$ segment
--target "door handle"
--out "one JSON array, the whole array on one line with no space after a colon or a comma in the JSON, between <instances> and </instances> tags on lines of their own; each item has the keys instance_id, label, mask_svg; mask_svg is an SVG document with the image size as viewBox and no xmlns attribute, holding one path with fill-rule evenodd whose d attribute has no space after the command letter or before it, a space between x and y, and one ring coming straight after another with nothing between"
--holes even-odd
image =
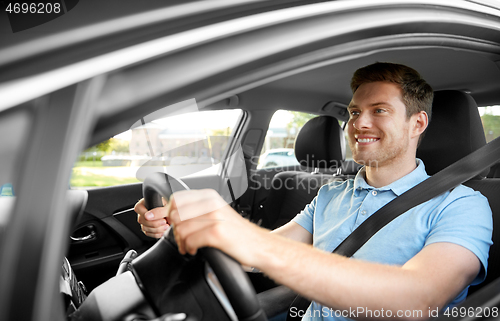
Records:
<instances>
[{"instance_id":1,"label":"door handle","mask_svg":"<svg viewBox=\"0 0 500 321\"><path fill-rule=\"evenodd\" d=\"M91 241L97 239L97 234L94 225L88 225L77 229L71 236L70 234L70 238L73 243L78 243Z\"/></svg>"}]
</instances>

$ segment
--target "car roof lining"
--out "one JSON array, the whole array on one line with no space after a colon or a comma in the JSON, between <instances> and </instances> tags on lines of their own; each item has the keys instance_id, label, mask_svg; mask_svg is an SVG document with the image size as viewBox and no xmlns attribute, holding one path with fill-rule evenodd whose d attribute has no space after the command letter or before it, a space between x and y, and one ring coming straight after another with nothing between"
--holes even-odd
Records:
<instances>
[{"instance_id":1,"label":"car roof lining","mask_svg":"<svg viewBox=\"0 0 500 321\"><path fill-rule=\"evenodd\" d=\"M451 89L464 91L472 95L480 106L486 106L500 103L500 93L497 89L500 82L500 54L450 48L424 47L390 48L350 60L346 60L285 77L237 94L240 103L231 107L247 110L270 109L274 110L283 109L321 114L326 114L322 109L326 103L331 102L347 105L350 101L352 95L349 83L354 71L359 68L375 62L389 62L405 64L417 70L435 91ZM210 110L231 108L228 98L200 108Z\"/></svg>"},{"instance_id":2,"label":"car roof lining","mask_svg":"<svg viewBox=\"0 0 500 321\"><path fill-rule=\"evenodd\" d=\"M452 48L404 48L387 50L356 59L308 71L269 83L254 90L275 90L307 93L330 96L333 101L348 104L352 95L349 84L353 73L357 69L375 62L386 62L401 63L416 69L434 90L442 90L451 89L460 90L470 93L479 105L499 104L500 100L500 93L497 89L500 82L500 55L474 52ZM321 106L302 106L298 105L291 108L311 112L320 110Z\"/></svg>"},{"instance_id":3,"label":"car roof lining","mask_svg":"<svg viewBox=\"0 0 500 321\"><path fill-rule=\"evenodd\" d=\"M213 103L206 103L198 101L200 109L212 110L216 109L239 108L247 110L269 109L273 110L284 109L320 114L329 114L321 108L327 103L332 101L347 105L351 98L349 83L353 73L358 68L379 61L401 63L414 68L426 79L435 90L455 89L466 91L472 95L480 107L500 103L500 93L497 89L500 82L500 54L456 47L442 48L431 46L410 46L406 47L380 49L375 52L349 58L340 61L275 80L245 91L237 92L239 99L238 104L230 106L228 99L236 93L222 93L223 98ZM124 120L120 129L107 129L105 134L95 138L99 141L110 135L123 131L139 118L140 109L133 107L134 121L126 121L131 118L128 112L124 111L119 117ZM116 115L101 124L101 128L108 126L115 127L112 122L116 121Z\"/></svg>"}]
</instances>

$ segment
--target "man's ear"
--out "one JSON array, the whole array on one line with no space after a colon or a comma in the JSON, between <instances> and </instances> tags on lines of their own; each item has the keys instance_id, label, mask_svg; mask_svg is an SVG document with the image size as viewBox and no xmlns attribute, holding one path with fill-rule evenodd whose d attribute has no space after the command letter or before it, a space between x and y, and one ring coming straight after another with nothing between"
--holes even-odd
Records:
<instances>
[{"instance_id":1,"label":"man's ear","mask_svg":"<svg viewBox=\"0 0 500 321\"><path fill-rule=\"evenodd\" d=\"M412 121L411 136L412 138L420 135L424 132L427 127L429 122L427 113L424 111L420 111L420 112L413 115L412 116Z\"/></svg>"}]
</instances>

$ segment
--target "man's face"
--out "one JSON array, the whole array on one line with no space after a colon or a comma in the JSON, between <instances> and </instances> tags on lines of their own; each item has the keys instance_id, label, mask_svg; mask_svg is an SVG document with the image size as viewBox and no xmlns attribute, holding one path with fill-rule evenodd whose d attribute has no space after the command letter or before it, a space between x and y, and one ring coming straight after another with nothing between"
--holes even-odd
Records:
<instances>
[{"instance_id":1,"label":"man's face","mask_svg":"<svg viewBox=\"0 0 500 321\"><path fill-rule=\"evenodd\" d=\"M410 123L406 116L406 110L402 98L402 91L397 84L386 82L363 83L355 92L348 108L350 116L348 124L348 139L354 160L358 163L374 167L379 167L400 161L404 161L409 155L409 131Z\"/></svg>"}]
</instances>

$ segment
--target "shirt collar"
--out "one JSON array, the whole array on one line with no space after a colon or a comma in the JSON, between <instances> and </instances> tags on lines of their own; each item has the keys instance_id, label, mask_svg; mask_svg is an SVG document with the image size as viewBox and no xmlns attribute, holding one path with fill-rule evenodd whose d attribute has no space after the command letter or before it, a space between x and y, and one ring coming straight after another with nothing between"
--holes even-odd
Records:
<instances>
[{"instance_id":1,"label":"shirt collar","mask_svg":"<svg viewBox=\"0 0 500 321\"><path fill-rule=\"evenodd\" d=\"M416 160L417 164L417 168L410 173L394 182L386 186L376 189L380 191L391 190L398 196L405 192L416 185L428 178L423 161L417 158ZM365 167L362 167L355 177L354 182L354 193L357 197L360 191L364 189L368 190L375 189L375 188L367 183L365 179L366 172Z\"/></svg>"}]
</instances>

